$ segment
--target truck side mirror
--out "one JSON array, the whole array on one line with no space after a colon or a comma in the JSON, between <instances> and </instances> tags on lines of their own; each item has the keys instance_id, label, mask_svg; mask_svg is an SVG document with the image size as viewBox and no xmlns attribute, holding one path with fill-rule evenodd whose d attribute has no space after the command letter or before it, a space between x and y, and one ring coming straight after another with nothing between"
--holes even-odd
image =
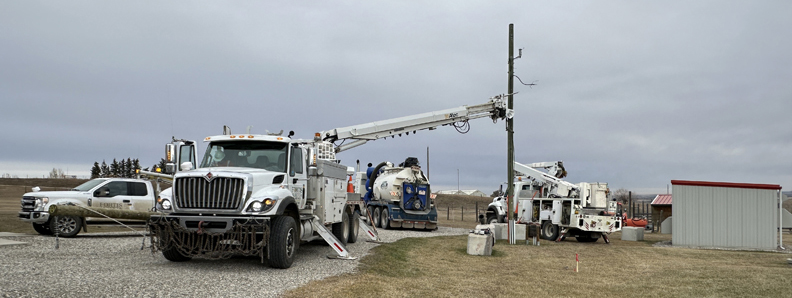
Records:
<instances>
[{"instance_id":1,"label":"truck side mirror","mask_svg":"<svg viewBox=\"0 0 792 298\"><path fill-rule=\"evenodd\" d=\"M175 162L176 156L176 148L174 144L166 144L166 161L169 162Z\"/></svg>"},{"instance_id":2,"label":"truck side mirror","mask_svg":"<svg viewBox=\"0 0 792 298\"><path fill-rule=\"evenodd\" d=\"M176 170L176 167L174 163L170 162L169 162L167 163L166 163L164 171L165 174L174 174Z\"/></svg>"},{"instance_id":3,"label":"truck side mirror","mask_svg":"<svg viewBox=\"0 0 792 298\"><path fill-rule=\"evenodd\" d=\"M105 197L109 196L109 189L106 187L102 187L100 188L94 192L94 197Z\"/></svg>"}]
</instances>

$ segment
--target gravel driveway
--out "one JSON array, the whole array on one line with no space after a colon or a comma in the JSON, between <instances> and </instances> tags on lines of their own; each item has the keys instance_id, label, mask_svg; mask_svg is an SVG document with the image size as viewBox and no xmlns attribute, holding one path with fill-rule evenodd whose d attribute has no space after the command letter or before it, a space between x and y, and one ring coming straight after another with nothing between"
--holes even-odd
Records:
<instances>
[{"instance_id":1,"label":"gravel driveway","mask_svg":"<svg viewBox=\"0 0 792 298\"><path fill-rule=\"evenodd\" d=\"M145 250L141 250L142 236L132 233L81 234L72 239L59 238L59 249L55 249L55 238L44 236L16 237L4 237L5 239L28 242L26 245L0 246L0 297L139 297L167 296L178 297L223 297L260 296L271 297L314 280L354 271L361 257L377 244L366 242L362 230L358 243L348 245L348 251L359 260L338 260L325 257L334 253L330 247L317 241L301 245L293 265L290 269L273 269L261 264L258 258L234 258L226 260L193 260L188 262L176 263L168 261L159 253L152 255L147 237ZM425 237L466 234L468 230L440 227L437 231L427 232L404 230L379 230L380 237L385 243L408 237Z\"/></svg>"}]
</instances>

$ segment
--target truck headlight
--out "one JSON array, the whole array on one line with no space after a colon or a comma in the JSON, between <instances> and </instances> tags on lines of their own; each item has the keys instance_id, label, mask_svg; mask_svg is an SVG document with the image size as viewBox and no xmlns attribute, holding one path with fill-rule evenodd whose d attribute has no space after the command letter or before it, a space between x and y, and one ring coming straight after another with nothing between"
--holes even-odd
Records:
<instances>
[{"instance_id":1,"label":"truck headlight","mask_svg":"<svg viewBox=\"0 0 792 298\"><path fill-rule=\"evenodd\" d=\"M166 199L163 199L161 205L164 210L170 210L172 206L170 201Z\"/></svg>"},{"instance_id":2,"label":"truck headlight","mask_svg":"<svg viewBox=\"0 0 792 298\"><path fill-rule=\"evenodd\" d=\"M40 211L44 209L43 208L49 201L48 197L43 197L41 198L36 198L35 203L34 210Z\"/></svg>"},{"instance_id":3,"label":"truck headlight","mask_svg":"<svg viewBox=\"0 0 792 298\"><path fill-rule=\"evenodd\" d=\"M251 210L255 212L260 212L263 206L261 202L256 201L251 204Z\"/></svg>"},{"instance_id":4,"label":"truck headlight","mask_svg":"<svg viewBox=\"0 0 792 298\"><path fill-rule=\"evenodd\" d=\"M275 204L277 200L271 198L267 198L262 201L258 201L258 200L252 202L247 209L247 211L256 212L265 212L270 210Z\"/></svg>"}]
</instances>

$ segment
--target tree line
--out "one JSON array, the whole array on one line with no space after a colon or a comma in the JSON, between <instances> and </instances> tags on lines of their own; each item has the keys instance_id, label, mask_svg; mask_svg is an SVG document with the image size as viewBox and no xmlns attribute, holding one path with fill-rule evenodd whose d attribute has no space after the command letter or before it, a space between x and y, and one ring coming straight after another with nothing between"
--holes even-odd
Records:
<instances>
[{"instance_id":1,"label":"tree line","mask_svg":"<svg viewBox=\"0 0 792 298\"><path fill-rule=\"evenodd\" d=\"M139 170L149 171L150 168L141 168L140 164L138 159L127 158L119 161L115 159L108 165L103 159L101 165L96 161L91 169L91 179L98 178L116 177L123 178L132 178L136 176L136 171ZM164 168L166 162L163 157L158 164L154 164L150 169Z\"/></svg>"}]
</instances>

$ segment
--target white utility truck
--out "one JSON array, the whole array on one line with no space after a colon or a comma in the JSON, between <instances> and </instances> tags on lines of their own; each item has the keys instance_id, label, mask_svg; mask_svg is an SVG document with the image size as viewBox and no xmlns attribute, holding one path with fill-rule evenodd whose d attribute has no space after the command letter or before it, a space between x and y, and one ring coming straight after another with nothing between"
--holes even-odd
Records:
<instances>
[{"instance_id":1,"label":"white utility truck","mask_svg":"<svg viewBox=\"0 0 792 298\"><path fill-rule=\"evenodd\" d=\"M536 163L524 165L514 161L514 167L516 174L514 184L515 194L514 199L516 203L514 213L518 222L536 224L540 225L540 232L541 238L549 240L559 240L572 235L580 242L596 242L601 236L608 243L607 234L622 230L622 216L616 213L617 202L609 200L609 191L607 183L584 183L574 184L561 180L567 174L562 161ZM488 206L485 218L487 223L495 223L506 222L508 207L506 197L500 196L495 198ZM547 173L537 170L544 169Z\"/></svg>"},{"instance_id":2,"label":"white utility truck","mask_svg":"<svg viewBox=\"0 0 792 298\"><path fill-rule=\"evenodd\" d=\"M146 221L115 218L106 218L94 212L92 217L71 215L54 216L50 215L50 206L56 206L65 205L82 207L86 209L97 209L146 212L152 209L155 199L155 191L150 182L145 180L125 178L97 178L86 182L68 191L38 191L35 187L33 192L25 193L21 201L21 210L17 216L23 221L32 223L33 228L42 235L51 235L56 234L61 237L75 237L82 229L87 232L87 226L113 226L122 223L126 225L145 226Z\"/></svg>"},{"instance_id":3,"label":"white utility truck","mask_svg":"<svg viewBox=\"0 0 792 298\"><path fill-rule=\"evenodd\" d=\"M501 95L483 104L457 108L346 127L316 133L314 139L293 139L293 131L286 136L270 134L234 134L226 126L222 135L210 136L203 140L208 143L202 160L197 164L195 141L177 140L166 146L167 164L165 173L173 175L173 187L162 191L158 199L157 209L162 214L152 216L149 225L154 250L161 250L166 259L173 261L187 261L193 257L226 258L235 255L258 256L272 267L287 268L292 265L296 252L301 242L324 239L342 259L349 256L344 244L357 241L359 217L367 212L359 194L347 192L347 177L355 172L340 164L336 153L361 145L368 141L426 129L432 130L443 125L453 125L459 129L466 126L468 120L489 117L496 121L512 115ZM352 140L336 147L333 142Z\"/></svg>"}]
</instances>

